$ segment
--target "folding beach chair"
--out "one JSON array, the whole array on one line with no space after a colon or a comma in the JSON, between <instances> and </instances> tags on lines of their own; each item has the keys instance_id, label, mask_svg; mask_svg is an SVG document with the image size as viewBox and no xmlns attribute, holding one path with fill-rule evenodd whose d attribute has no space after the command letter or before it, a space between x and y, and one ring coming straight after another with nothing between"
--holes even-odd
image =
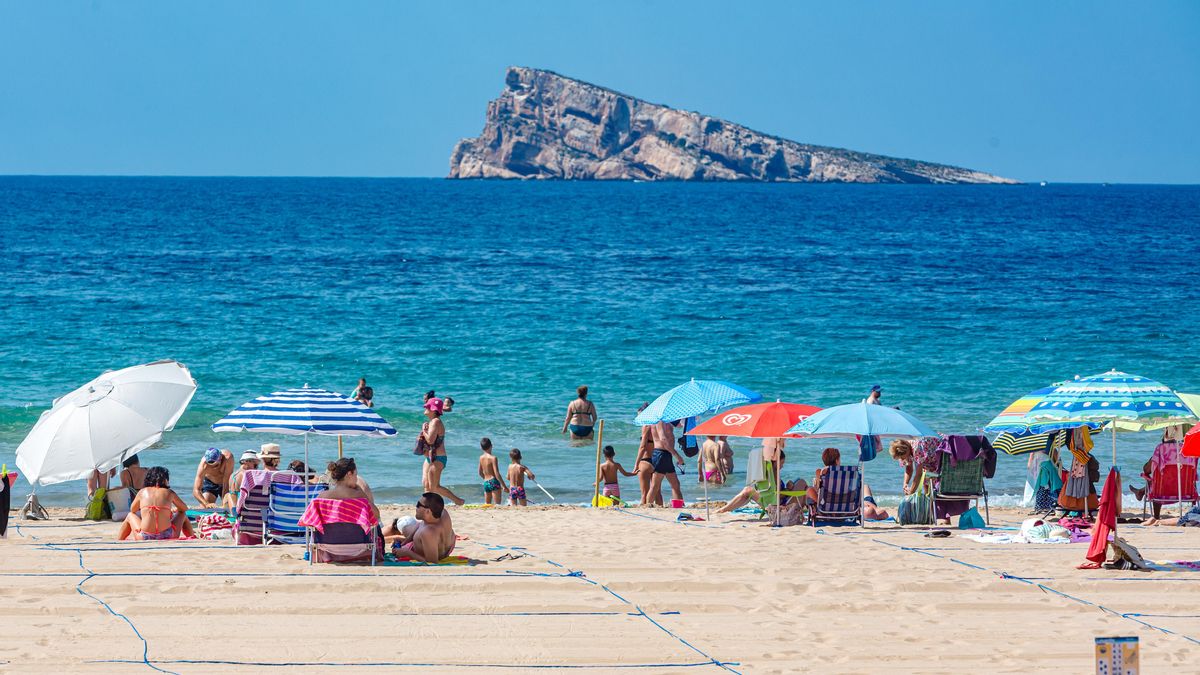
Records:
<instances>
[{"instance_id":1,"label":"folding beach chair","mask_svg":"<svg viewBox=\"0 0 1200 675\"><path fill-rule=\"evenodd\" d=\"M308 526L310 536L307 547L310 564L314 562L331 563L355 562L369 559L372 566L376 565L376 558L382 559L381 544L376 525L364 529L365 522L356 518L353 522L339 522L339 513L349 513L370 508L365 499L340 500L315 499L311 502L302 519ZM376 518L372 515L369 522L374 523ZM315 527L318 521L322 527Z\"/></svg>"},{"instance_id":2,"label":"folding beach chair","mask_svg":"<svg viewBox=\"0 0 1200 675\"><path fill-rule=\"evenodd\" d=\"M833 466L828 468L820 480L816 505L810 523L816 526L820 520L848 520L863 525L861 504L862 496L862 475L859 465Z\"/></svg>"},{"instance_id":3,"label":"folding beach chair","mask_svg":"<svg viewBox=\"0 0 1200 675\"><path fill-rule=\"evenodd\" d=\"M1180 504L1200 502L1200 497L1197 493L1197 470L1195 465L1191 464L1189 458L1184 458L1188 463L1165 464L1152 474L1154 479L1149 483L1149 491L1143 505L1143 517L1147 515L1148 504L1152 502L1162 505L1180 503Z\"/></svg>"},{"instance_id":4,"label":"folding beach chair","mask_svg":"<svg viewBox=\"0 0 1200 675\"><path fill-rule=\"evenodd\" d=\"M936 514L936 502L941 501L960 501L965 500L978 502L982 500L985 506L985 523L990 525L990 513L983 473L984 457L978 457L972 460L951 462L949 456L944 456L941 461L940 472L936 474L926 473L927 477L937 478L937 487L932 494L931 504Z\"/></svg>"},{"instance_id":5,"label":"folding beach chair","mask_svg":"<svg viewBox=\"0 0 1200 675\"><path fill-rule=\"evenodd\" d=\"M307 528L299 524L308 502L314 500L327 486L302 482L296 483L272 480L269 486L268 504L263 513L263 524L261 541L266 544L276 543L285 544L307 544Z\"/></svg>"},{"instance_id":6,"label":"folding beach chair","mask_svg":"<svg viewBox=\"0 0 1200 675\"><path fill-rule=\"evenodd\" d=\"M270 485L275 482L290 483L300 483L304 479L296 473L284 471L252 470L244 473L236 507L236 519L234 529L234 537L236 545L255 545L263 543L264 513L270 501Z\"/></svg>"}]
</instances>

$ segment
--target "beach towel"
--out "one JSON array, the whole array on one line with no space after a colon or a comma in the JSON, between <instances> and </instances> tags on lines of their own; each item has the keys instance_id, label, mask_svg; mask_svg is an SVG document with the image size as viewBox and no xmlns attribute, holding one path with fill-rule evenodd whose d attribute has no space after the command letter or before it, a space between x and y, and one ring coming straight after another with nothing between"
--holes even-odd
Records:
<instances>
[{"instance_id":1,"label":"beach towel","mask_svg":"<svg viewBox=\"0 0 1200 675\"><path fill-rule=\"evenodd\" d=\"M225 514L215 513L209 513L196 519L196 530L199 539L215 540L228 539L232 539L233 535L233 524Z\"/></svg>"},{"instance_id":2,"label":"beach towel","mask_svg":"<svg viewBox=\"0 0 1200 675\"><path fill-rule=\"evenodd\" d=\"M377 522L367 500L362 498L341 500L333 499L315 499L310 503L299 520L300 525L314 528L323 534L326 523L351 523L359 525L368 534Z\"/></svg>"},{"instance_id":3,"label":"beach towel","mask_svg":"<svg viewBox=\"0 0 1200 675\"><path fill-rule=\"evenodd\" d=\"M859 462L866 462L875 459L882 445L881 437L877 436L858 436L859 446Z\"/></svg>"},{"instance_id":4,"label":"beach towel","mask_svg":"<svg viewBox=\"0 0 1200 675\"><path fill-rule=\"evenodd\" d=\"M436 563L427 563L416 561L407 557L396 557L391 554L387 554L383 563L386 566L426 566L459 565L469 565L470 559L464 556L450 556L443 558Z\"/></svg>"},{"instance_id":5,"label":"beach towel","mask_svg":"<svg viewBox=\"0 0 1200 675\"><path fill-rule=\"evenodd\" d=\"M749 451L746 467L746 485L751 486L765 479L763 467L763 452L760 446Z\"/></svg>"},{"instance_id":6,"label":"beach towel","mask_svg":"<svg viewBox=\"0 0 1200 675\"><path fill-rule=\"evenodd\" d=\"M1120 493L1121 489L1119 474L1114 466L1106 480L1102 493L1098 515L1092 530L1092 540L1086 555L1088 562L1078 565L1079 569L1088 569L1097 568L1104 562L1105 558L1109 535L1116 532L1116 517L1121 505Z\"/></svg>"}]
</instances>

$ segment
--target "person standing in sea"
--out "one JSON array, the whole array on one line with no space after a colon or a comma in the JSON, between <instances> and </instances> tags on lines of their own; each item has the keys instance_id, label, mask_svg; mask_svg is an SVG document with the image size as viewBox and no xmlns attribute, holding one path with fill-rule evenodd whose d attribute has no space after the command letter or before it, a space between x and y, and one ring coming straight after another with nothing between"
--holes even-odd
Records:
<instances>
[{"instance_id":1,"label":"person standing in sea","mask_svg":"<svg viewBox=\"0 0 1200 675\"><path fill-rule=\"evenodd\" d=\"M359 402L368 407L373 407L373 388L367 385L365 377L361 377L350 398Z\"/></svg>"},{"instance_id":2,"label":"person standing in sea","mask_svg":"<svg viewBox=\"0 0 1200 675\"><path fill-rule=\"evenodd\" d=\"M578 386L577 391L577 398L568 404L566 414L562 428L562 433L567 434L569 429L571 441L590 440L593 436L593 430L598 418L595 404L587 399L588 391L588 386Z\"/></svg>"},{"instance_id":3,"label":"person standing in sea","mask_svg":"<svg viewBox=\"0 0 1200 675\"><path fill-rule=\"evenodd\" d=\"M455 504L461 506L466 502L441 484L441 477L448 463L445 442L445 428L441 418L444 410L443 401L436 397L429 397L424 404L424 413L428 420L423 426L417 441L417 447L425 456L423 467L423 487L426 492L434 492L452 500Z\"/></svg>"}]
</instances>

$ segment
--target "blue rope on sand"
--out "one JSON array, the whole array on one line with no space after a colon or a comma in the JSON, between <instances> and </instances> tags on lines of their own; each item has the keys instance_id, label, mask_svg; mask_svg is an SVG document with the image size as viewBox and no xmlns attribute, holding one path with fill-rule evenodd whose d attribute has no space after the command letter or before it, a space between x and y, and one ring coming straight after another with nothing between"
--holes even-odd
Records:
<instances>
[{"instance_id":1,"label":"blue rope on sand","mask_svg":"<svg viewBox=\"0 0 1200 675\"><path fill-rule=\"evenodd\" d=\"M1154 615L1131 613L1120 613L1105 606L1059 590L1030 578L1026 578L1000 571L982 567L951 558L915 548L902 546L874 538L872 541L899 549L939 557L975 569L983 571L990 571L1004 579L1016 581L1033 586L1045 592L1050 593L1086 606L1094 607L1106 613L1125 620L1131 621L1162 633L1179 637L1195 644L1200 644L1200 640L1150 623L1137 618L1143 616L1150 617ZM1149 579L1152 577L1111 578L1101 577L1091 579L1096 580L1115 581L1120 580ZM1167 579L1167 581L1190 581L1199 580L1194 577L1181 579ZM1164 579L1154 579L1159 582Z\"/></svg>"},{"instance_id":2,"label":"blue rope on sand","mask_svg":"<svg viewBox=\"0 0 1200 675\"><path fill-rule=\"evenodd\" d=\"M492 663L377 662L264 662L221 660L180 660L155 661L155 663L172 664L280 667L371 667L454 668L475 669L479 668L494 669L546 670L551 669L626 669L711 667L715 664L710 661L671 663L639 664L532 664ZM113 660L90 660L88 663L127 664L141 663L135 660Z\"/></svg>"},{"instance_id":3,"label":"blue rope on sand","mask_svg":"<svg viewBox=\"0 0 1200 675\"><path fill-rule=\"evenodd\" d=\"M660 518L626 509L622 507L610 507L608 510L642 518L668 523L681 524L681 525L714 529L719 529L726 526L721 524L672 519Z\"/></svg>"}]
</instances>

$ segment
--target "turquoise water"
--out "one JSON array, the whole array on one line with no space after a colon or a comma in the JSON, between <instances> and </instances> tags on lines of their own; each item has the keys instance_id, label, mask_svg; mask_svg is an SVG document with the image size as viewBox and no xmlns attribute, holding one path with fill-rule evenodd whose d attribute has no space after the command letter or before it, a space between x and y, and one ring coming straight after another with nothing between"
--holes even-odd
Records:
<instances>
[{"instance_id":1,"label":"turquoise water","mask_svg":"<svg viewBox=\"0 0 1200 675\"><path fill-rule=\"evenodd\" d=\"M106 370L168 357L189 365L200 387L181 423L142 462L170 467L177 487L187 489L203 448L213 445L238 450L279 441L288 460L304 452L299 438L210 432L209 424L250 397L305 383L348 393L361 375L375 387L378 411L400 430L398 440L347 440L347 447L383 500L412 500L420 486L420 462L411 453L423 391L433 388L459 402L446 420L450 463L443 481L471 501L482 501L475 469L479 437L489 436L501 450L520 446L539 481L561 501L581 502L589 495L594 447L571 448L557 432L578 384L588 384L621 461L631 465L638 431L631 421L638 404L693 376L729 379L773 397L825 406L860 400L872 383L884 386L885 399L946 432L972 432L1019 395L1053 381L1117 368L1155 378L1183 391L1200 391L1197 363L1200 238L1200 188L1148 186L910 186L456 182L443 180L106 178L0 178L0 460L12 464L16 447L51 400ZM1128 434L1118 439L1121 461L1131 469L1145 460L1156 441L1154 434ZM1002 457L993 495L1020 493L1024 459ZM883 456L868 466L868 479L879 493L896 493L901 472ZM790 445L788 474L811 474L824 441ZM83 491L82 481L39 489L49 504L76 504ZM314 438L313 458L335 455L336 439ZM698 494L692 469L683 481L688 498ZM739 463L751 442L734 440ZM1108 462L1107 438L1097 456Z\"/></svg>"}]
</instances>

